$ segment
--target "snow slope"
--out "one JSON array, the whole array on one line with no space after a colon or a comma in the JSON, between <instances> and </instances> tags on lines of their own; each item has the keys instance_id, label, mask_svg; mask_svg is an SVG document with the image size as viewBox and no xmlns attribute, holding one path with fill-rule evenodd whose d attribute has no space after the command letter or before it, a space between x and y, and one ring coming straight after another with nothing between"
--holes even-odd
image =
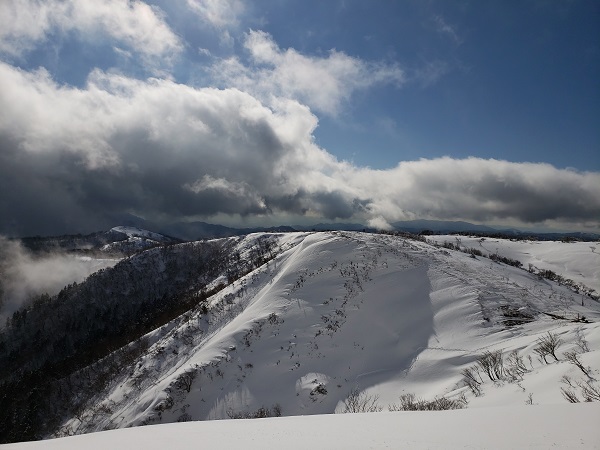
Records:
<instances>
[{"instance_id":1,"label":"snow slope","mask_svg":"<svg viewBox=\"0 0 600 450\"><path fill-rule=\"evenodd\" d=\"M125 235L126 239L110 243L103 246L101 250L105 252L113 252L134 253L163 244L177 242L176 240L157 233L135 227L121 226L111 228L108 233Z\"/></svg>"},{"instance_id":2,"label":"snow slope","mask_svg":"<svg viewBox=\"0 0 600 450\"><path fill-rule=\"evenodd\" d=\"M589 287L600 293L600 242L572 242L550 241L537 241L517 240L459 236L461 247L480 249L485 255L495 253L521 262L526 269L530 263L538 270L551 270L558 274ZM456 235L435 235L427 237L428 241L440 244L447 242L456 243Z\"/></svg>"},{"instance_id":3,"label":"snow slope","mask_svg":"<svg viewBox=\"0 0 600 450\"><path fill-rule=\"evenodd\" d=\"M505 449L528 448L587 449L600 448L600 429L597 425L600 412L599 402L577 405L522 406L435 412L407 412L306 416L248 420L228 420L174 424L117 430L46 441L4 445L5 450L95 450L116 449L175 450L195 447L258 450L275 448L296 449L400 449Z\"/></svg>"},{"instance_id":4,"label":"snow slope","mask_svg":"<svg viewBox=\"0 0 600 450\"><path fill-rule=\"evenodd\" d=\"M357 388L377 401L382 408L399 403L400 396L409 392L429 400L441 396L456 399L464 395L470 407L498 420L486 407L533 404L569 406L561 391L566 375L580 398L577 382L585 382L584 374L561 355L566 351L587 347L579 356L594 378L600 376L600 308L597 301L574 294L569 289L510 266L394 236L344 232L322 233L259 234L238 238L237 249L243 259L260 238L277 242L276 258L233 283L211 298L208 312L197 310L149 334L150 348L123 377L110 385L83 413L65 423L61 433L69 434L132 426L194 420L220 419L278 406L284 416L341 412L350 390ZM484 351L516 351L528 367L519 381L481 379L482 395L476 396L464 385L462 371L473 366ZM549 331L562 339L558 361L545 365L534 352L538 342ZM564 409L515 409L515 414L531 415L530 411L547 411L556 421ZM476 421L480 412L451 412L445 418L464 416ZM396 414L378 414L371 420L395 421ZM592 323L573 322L584 314ZM310 430L318 420L303 419ZM431 445L443 445L441 438L432 438ZM284 419L272 424L288 424Z\"/></svg>"},{"instance_id":5,"label":"snow slope","mask_svg":"<svg viewBox=\"0 0 600 450\"><path fill-rule=\"evenodd\" d=\"M154 241L161 242L168 240L172 240L160 234L135 227L121 226L116 226L118 227L113 227L110 231L122 233L126 235L131 238L134 237L150 239Z\"/></svg>"}]
</instances>

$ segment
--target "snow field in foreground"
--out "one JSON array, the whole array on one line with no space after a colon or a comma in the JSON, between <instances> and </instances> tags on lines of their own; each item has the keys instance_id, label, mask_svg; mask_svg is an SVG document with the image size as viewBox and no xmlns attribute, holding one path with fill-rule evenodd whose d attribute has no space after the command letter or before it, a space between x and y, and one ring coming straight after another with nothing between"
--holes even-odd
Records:
<instances>
[{"instance_id":1,"label":"snow field in foreground","mask_svg":"<svg viewBox=\"0 0 600 450\"><path fill-rule=\"evenodd\" d=\"M224 420L160 425L109 431L52 440L4 445L4 450L96 450L117 449L172 450L195 448L213 448L259 450L279 448L288 450L325 449L470 449L507 449L528 448L587 449L600 448L600 403L504 407L434 412L390 412L358 414L321 415L245 420Z\"/></svg>"}]
</instances>

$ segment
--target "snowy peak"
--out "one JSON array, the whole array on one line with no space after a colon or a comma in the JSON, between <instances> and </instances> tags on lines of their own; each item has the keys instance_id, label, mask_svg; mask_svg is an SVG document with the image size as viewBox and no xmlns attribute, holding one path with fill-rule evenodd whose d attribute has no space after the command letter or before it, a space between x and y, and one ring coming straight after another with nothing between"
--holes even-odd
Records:
<instances>
[{"instance_id":1,"label":"snowy peak","mask_svg":"<svg viewBox=\"0 0 600 450\"><path fill-rule=\"evenodd\" d=\"M116 252L130 254L164 244L168 244L180 242L179 240L157 233L135 227L125 226L118 226L113 228L106 234L113 236L122 236L122 238L115 238L114 242L105 245L100 249L105 252Z\"/></svg>"},{"instance_id":2,"label":"snowy peak","mask_svg":"<svg viewBox=\"0 0 600 450\"><path fill-rule=\"evenodd\" d=\"M126 235L130 238L143 238L152 240L158 242L168 242L173 241L173 239L157 233L135 227L123 226L118 226L113 228L109 231L121 233Z\"/></svg>"},{"instance_id":3,"label":"snowy peak","mask_svg":"<svg viewBox=\"0 0 600 450\"><path fill-rule=\"evenodd\" d=\"M566 363L553 368L534 358L536 343L550 331L560 337L567 351L574 349L578 338L600 345L597 323L578 323L576 319L582 316L598 321L600 308L594 299L582 300L566 287L548 282L524 270L416 241L383 235L338 232L326 233L255 234L236 240L232 252L245 260L261 247L268 261L239 278L220 279L226 286L208 299L205 305L146 336L151 345L122 382L106 392L104 399L86 412L91 417L98 417L94 408L109 406L113 412L88 423L77 418L65 425L70 429L97 430L115 427L179 421L342 412L349 394L355 389L377 398L382 408L397 407L400 396L406 392L428 399L442 397L479 406L525 403L529 397L544 403L564 402L560 387L561 376L576 378L577 369ZM519 388L507 381L503 386L480 379L482 396L475 396L463 382L463 370L472 368L485 351L513 353L528 363ZM591 363L598 354L597 350L581 356L586 363Z\"/></svg>"}]
</instances>

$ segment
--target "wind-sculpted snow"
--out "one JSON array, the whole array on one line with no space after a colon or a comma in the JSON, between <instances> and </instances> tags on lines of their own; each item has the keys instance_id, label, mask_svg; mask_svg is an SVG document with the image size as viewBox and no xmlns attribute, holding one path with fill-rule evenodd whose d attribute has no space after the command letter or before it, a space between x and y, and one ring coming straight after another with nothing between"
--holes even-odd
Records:
<instances>
[{"instance_id":1,"label":"wind-sculpted snow","mask_svg":"<svg viewBox=\"0 0 600 450\"><path fill-rule=\"evenodd\" d=\"M121 422L123 426L154 421L159 414L162 420L225 418L233 412L252 411L266 405L283 404L285 415L325 412L333 412L354 385L370 386L408 368L433 331L426 262L407 242L364 242L351 235L297 234L282 238L281 247L292 247L261 268L227 287L212 299L208 315L192 314L187 322L158 340L138 366L134 375L148 374L151 381L142 386L125 384L115 388L107 401L120 416L132 416ZM181 378L194 376L191 392L181 388ZM141 391L141 404L129 400ZM111 416L101 425L110 427ZM178 404L176 408L169 406L172 401Z\"/></svg>"},{"instance_id":2,"label":"wind-sculpted snow","mask_svg":"<svg viewBox=\"0 0 600 450\"><path fill-rule=\"evenodd\" d=\"M554 369L530 357L539 338L549 330L558 333L566 344L565 351L573 348L578 335L588 340L593 351L581 356L597 371L599 335L596 323L575 322L583 316L596 321L600 315L598 303L589 297L584 300L566 287L542 280L522 269L393 236L342 232L278 235L276 256L259 268L232 282L210 299L206 309L189 312L186 317L149 335L152 344L133 371L96 400L95 405L63 426L63 432L82 432L145 424L272 415L299 415L341 412L349 392L356 388L377 400L383 409L396 404L402 394L411 393L430 399L435 397L462 398L474 405L522 404L529 400L545 403L565 402L559 387L562 375L576 377L573 366L563 362ZM462 380L461 372L474 364L483 352L491 350L520 351L527 364L529 373L521 383L483 384L484 396L474 398ZM242 259L259 235L251 235L237 243Z\"/></svg>"},{"instance_id":3,"label":"wind-sculpted snow","mask_svg":"<svg viewBox=\"0 0 600 450\"><path fill-rule=\"evenodd\" d=\"M600 293L600 242L575 242L516 240L460 236L439 235L427 237L429 241L441 244L445 242L459 243L462 248L474 248L482 251L485 255L498 254L521 262L525 268L537 271L544 270L551 270L561 275L565 278L573 280Z\"/></svg>"},{"instance_id":4,"label":"wind-sculpted snow","mask_svg":"<svg viewBox=\"0 0 600 450\"><path fill-rule=\"evenodd\" d=\"M352 391L370 400L374 409L401 409L409 393L426 400L444 398L456 405L472 407L507 405L567 403L565 391L580 401L586 400L586 386L596 390L600 367L600 305L594 297L518 268L484 257L442 248L417 240L398 236L345 232L273 234L263 233L149 250L129 259L102 275L63 295L89 291L90 295L77 297L84 304L97 305L92 292L109 289L122 306L149 295L160 308L144 308L134 330L143 330L140 324L158 324L128 344L87 367L77 369L58 384L64 396L55 410L63 422L47 432L59 436L132 426L195 420L322 414L346 411ZM506 370L491 380L477 366L484 355L502 355ZM543 360L538 347L548 335L561 341L556 360ZM567 353L575 353L585 372L567 359ZM476 373L475 384L469 387L464 373Z\"/></svg>"}]
</instances>

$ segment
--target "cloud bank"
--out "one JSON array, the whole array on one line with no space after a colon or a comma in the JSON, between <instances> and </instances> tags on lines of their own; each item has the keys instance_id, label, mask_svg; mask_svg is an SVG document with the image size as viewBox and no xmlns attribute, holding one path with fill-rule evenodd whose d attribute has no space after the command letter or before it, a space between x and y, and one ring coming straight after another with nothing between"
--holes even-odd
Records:
<instances>
[{"instance_id":1,"label":"cloud bank","mask_svg":"<svg viewBox=\"0 0 600 450\"><path fill-rule=\"evenodd\" d=\"M93 230L108 226L116 213L130 213L160 222L230 215L238 217L313 217L317 219L362 221L385 229L393 221L414 218L430 218L525 224L561 224L572 227L597 227L600 214L600 174L558 169L548 164L518 163L496 160L444 158L403 162L387 170L374 170L339 160L316 144L313 133L319 121L308 106L284 95L284 82L279 96L273 95L269 101L239 89L195 88L164 79L139 80L119 74L94 70L83 88L58 85L44 69L30 72L0 62L0 182L0 231L11 234L40 234L57 232ZM289 51L282 52L262 33L250 44L259 59L275 64L271 76L276 77L278 66L287 64ZM338 100L323 100L335 110ZM332 63L333 54L316 65ZM298 97L313 95L309 88Z\"/></svg>"},{"instance_id":2,"label":"cloud bank","mask_svg":"<svg viewBox=\"0 0 600 450\"><path fill-rule=\"evenodd\" d=\"M55 295L65 286L74 282L80 282L99 269L114 266L118 260L84 258L60 253L36 255L23 248L19 242L8 240L0 236L0 329L4 325L5 319L35 296L45 293Z\"/></svg>"},{"instance_id":3,"label":"cloud bank","mask_svg":"<svg viewBox=\"0 0 600 450\"><path fill-rule=\"evenodd\" d=\"M184 49L181 40L164 21L160 10L138 0L125 1L121 0L12 0L0 2L0 52L19 58L23 57L28 52L57 35L65 36L74 32L82 40L95 43L107 39L119 45L123 45L140 55L147 64L153 65L157 56L164 62Z\"/></svg>"}]
</instances>

